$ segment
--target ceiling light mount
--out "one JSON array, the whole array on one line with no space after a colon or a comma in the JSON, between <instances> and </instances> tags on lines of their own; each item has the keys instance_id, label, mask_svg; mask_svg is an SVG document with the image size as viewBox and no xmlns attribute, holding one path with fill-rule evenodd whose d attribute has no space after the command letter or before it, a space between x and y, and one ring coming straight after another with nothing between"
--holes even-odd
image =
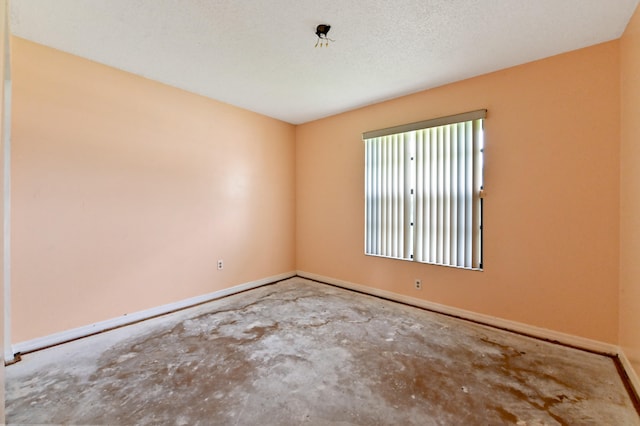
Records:
<instances>
[{"instance_id":1,"label":"ceiling light mount","mask_svg":"<svg viewBox=\"0 0 640 426\"><path fill-rule=\"evenodd\" d=\"M331 27L330 25L326 24L321 24L316 27L316 31L315 34L317 35L318 39L316 43L315 47L318 47L318 45L328 47L330 41L332 42L335 40L329 39L327 35Z\"/></svg>"}]
</instances>

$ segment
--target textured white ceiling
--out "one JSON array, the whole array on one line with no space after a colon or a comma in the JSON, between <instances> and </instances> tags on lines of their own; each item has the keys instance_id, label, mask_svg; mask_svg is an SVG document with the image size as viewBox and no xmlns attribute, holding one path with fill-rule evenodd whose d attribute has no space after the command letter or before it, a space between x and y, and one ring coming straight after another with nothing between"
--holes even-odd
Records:
<instances>
[{"instance_id":1,"label":"textured white ceiling","mask_svg":"<svg viewBox=\"0 0 640 426\"><path fill-rule=\"evenodd\" d=\"M114 67L291 123L298 124L395 97L617 38L621 35L639 0L203 0L11 0L11 29L15 35ZM316 48L315 26L323 22L332 26L329 36L336 40L327 48Z\"/></svg>"}]
</instances>

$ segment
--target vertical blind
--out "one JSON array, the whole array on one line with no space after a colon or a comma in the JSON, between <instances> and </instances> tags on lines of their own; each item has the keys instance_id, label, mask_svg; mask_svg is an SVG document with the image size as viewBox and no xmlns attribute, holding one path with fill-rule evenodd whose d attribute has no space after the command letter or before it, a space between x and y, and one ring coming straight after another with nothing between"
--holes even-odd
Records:
<instances>
[{"instance_id":1,"label":"vertical blind","mask_svg":"<svg viewBox=\"0 0 640 426\"><path fill-rule=\"evenodd\" d=\"M467 113L364 133L365 151L365 254L444 265L476 269L482 268L483 120L486 116L486 109Z\"/></svg>"}]
</instances>

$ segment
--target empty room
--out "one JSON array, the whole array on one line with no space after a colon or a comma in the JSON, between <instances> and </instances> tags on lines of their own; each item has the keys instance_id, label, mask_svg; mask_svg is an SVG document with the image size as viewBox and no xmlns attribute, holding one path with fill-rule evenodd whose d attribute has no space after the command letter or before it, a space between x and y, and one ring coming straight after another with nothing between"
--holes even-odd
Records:
<instances>
[{"instance_id":1,"label":"empty room","mask_svg":"<svg viewBox=\"0 0 640 426\"><path fill-rule=\"evenodd\" d=\"M440 0L359 1L99 0L2 0L2 87L2 311L3 394L0 414L6 424L437 425L640 425L640 30L639 0L444 1Z\"/></svg>"}]
</instances>

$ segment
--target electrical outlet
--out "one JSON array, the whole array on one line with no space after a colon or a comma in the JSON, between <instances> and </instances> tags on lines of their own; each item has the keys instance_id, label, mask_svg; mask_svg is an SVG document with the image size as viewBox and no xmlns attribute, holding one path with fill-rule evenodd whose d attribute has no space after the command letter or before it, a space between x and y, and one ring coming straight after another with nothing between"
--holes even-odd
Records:
<instances>
[{"instance_id":1,"label":"electrical outlet","mask_svg":"<svg viewBox=\"0 0 640 426\"><path fill-rule=\"evenodd\" d=\"M218 270L222 270L224 266L223 264L223 260L218 260L217 263L217 268Z\"/></svg>"},{"instance_id":2,"label":"electrical outlet","mask_svg":"<svg viewBox=\"0 0 640 426\"><path fill-rule=\"evenodd\" d=\"M421 280L419 279L415 279L414 283L415 287L415 289L419 290L423 289L422 288Z\"/></svg>"}]
</instances>

